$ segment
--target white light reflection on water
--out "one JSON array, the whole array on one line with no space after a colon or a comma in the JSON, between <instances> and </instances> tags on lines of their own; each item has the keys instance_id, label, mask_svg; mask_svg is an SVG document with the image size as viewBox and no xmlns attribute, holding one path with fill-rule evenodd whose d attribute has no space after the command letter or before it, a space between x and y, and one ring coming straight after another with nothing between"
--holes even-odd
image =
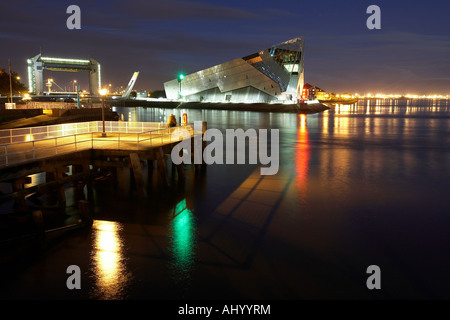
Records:
<instances>
[{"instance_id":1,"label":"white light reflection on water","mask_svg":"<svg viewBox=\"0 0 450 320\"><path fill-rule=\"evenodd\" d=\"M94 287L91 292L92 298L103 300L118 300L126 298L126 288L132 277L126 266L123 250L123 240L120 234L122 228L120 223L115 222L95 220L93 225L94 237L94 241L91 256L91 262L93 266Z\"/></svg>"}]
</instances>

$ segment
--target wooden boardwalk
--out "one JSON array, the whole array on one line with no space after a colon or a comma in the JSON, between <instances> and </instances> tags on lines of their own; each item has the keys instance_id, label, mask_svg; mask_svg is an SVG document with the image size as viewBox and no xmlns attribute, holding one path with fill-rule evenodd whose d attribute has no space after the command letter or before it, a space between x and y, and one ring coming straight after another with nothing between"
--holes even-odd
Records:
<instances>
[{"instance_id":1,"label":"wooden boardwalk","mask_svg":"<svg viewBox=\"0 0 450 320\"><path fill-rule=\"evenodd\" d=\"M132 151L145 151L154 148L172 144L180 141L181 134L180 130L187 130L192 137L194 133L192 125L169 128L156 125L140 129L136 124L133 128L123 127L116 127L114 131L107 131L106 137L103 137L99 129L99 124L95 122L96 126L86 126L78 133L72 133L77 124L69 124L65 130L53 131L54 127L63 127L61 126L51 126L50 131L43 132L42 128L35 129L36 134L25 134L29 131L28 128L20 130L15 130L20 134L7 136L0 136L3 141L10 141L12 142L0 145L0 170L9 167L26 163L32 161L49 158L65 154L86 150L106 150L117 151L121 150Z\"/></svg>"},{"instance_id":2,"label":"wooden boardwalk","mask_svg":"<svg viewBox=\"0 0 450 320\"><path fill-rule=\"evenodd\" d=\"M147 165L148 179L152 179L154 170L158 172L155 176L160 180L162 187L170 185L168 174L167 161L173 147L183 139L183 130L187 130L191 137L204 132L195 132L192 125L168 128L157 123L107 123L106 136L102 136L101 123L87 123L9 130L10 135L0 131L0 140L11 142L0 145L0 182L3 186L8 185L9 192L0 194L0 204L13 201L13 212L0 212L1 214L26 215L32 214L32 219L41 234L46 228L43 222L46 214L34 207L30 207L26 199L32 195L39 197L48 194L57 199L56 207L64 214L66 205L65 189L69 187L75 188L80 215L83 222L92 223L92 217L86 203L93 202L93 185L95 178L118 168L130 168L139 197L147 197L143 167ZM173 165L172 170L179 180L184 180L182 166ZM39 174L45 174L45 181L32 181Z\"/></svg>"}]
</instances>

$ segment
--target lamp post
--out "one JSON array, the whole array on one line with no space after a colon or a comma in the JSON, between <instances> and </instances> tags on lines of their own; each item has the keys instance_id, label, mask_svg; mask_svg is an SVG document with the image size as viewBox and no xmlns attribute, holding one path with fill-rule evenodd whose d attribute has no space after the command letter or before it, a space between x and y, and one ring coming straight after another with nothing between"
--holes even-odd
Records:
<instances>
[{"instance_id":1,"label":"lamp post","mask_svg":"<svg viewBox=\"0 0 450 320\"><path fill-rule=\"evenodd\" d=\"M100 89L99 92L102 98L102 124L103 126L102 137L106 137L105 126L104 106L105 97L107 90L105 89Z\"/></svg>"},{"instance_id":2,"label":"lamp post","mask_svg":"<svg viewBox=\"0 0 450 320\"><path fill-rule=\"evenodd\" d=\"M75 88L77 81L78 80L73 80L73 92L76 92Z\"/></svg>"},{"instance_id":3,"label":"lamp post","mask_svg":"<svg viewBox=\"0 0 450 320\"><path fill-rule=\"evenodd\" d=\"M180 101L182 97L181 90L181 83L185 76L183 75L185 74L180 74L178 75L179 89L179 97Z\"/></svg>"},{"instance_id":4,"label":"lamp post","mask_svg":"<svg viewBox=\"0 0 450 320\"><path fill-rule=\"evenodd\" d=\"M10 60L8 60L9 66L9 70L10 86L10 102L12 105L13 101L13 96L12 83L12 79L11 64Z\"/></svg>"}]
</instances>

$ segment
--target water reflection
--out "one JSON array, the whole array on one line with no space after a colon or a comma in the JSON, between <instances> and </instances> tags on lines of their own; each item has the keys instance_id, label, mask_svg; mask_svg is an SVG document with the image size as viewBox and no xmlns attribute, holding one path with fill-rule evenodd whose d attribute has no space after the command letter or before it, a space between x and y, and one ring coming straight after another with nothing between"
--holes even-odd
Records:
<instances>
[{"instance_id":1,"label":"water reflection","mask_svg":"<svg viewBox=\"0 0 450 320\"><path fill-rule=\"evenodd\" d=\"M280 128L280 172L289 172L289 176L280 174L266 182L257 184L265 189L246 195L243 203L250 206L234 209L241 193L236 193L220 206L220 212L235 213L226 222L239 220L259 226L265 222L264 217L274 214L269 231L281 240L279 245L273 240L273 252L269 249L267 256L274 264L274 278L267 280L265 271L267 266L259 266L255 263L241 274L249 279L253 278L265 285L283 279L290 296L303 296L304 292L299 276L304 271L306 278L320 281L321 272L311 272L317 265L324 270L339 269L330 279L340 285L329 285L336 291L328 293L331 298L345 286L344 277L355 278L347 261L354 263L355 269L362 270L375 260L387 266L397 275L407 269L412 278L428 283L433 267L438 266L439 276L448 271L448 263L444 263L442 253L448 251L448 214L448 178L450 158L449 107L432 103L425 105L415 105L408 101L395 101L366 100L352 106L338 106L320 114L304 115L269 113L228 112L214 110L186 110L189 121L203 120L208 122L208 128ZM196 250L196 224L193 213L186 208L186 200L182 200L175 207L174 219L170 221L170 241L168 245L171 254L170 269L175 282L182 287L203 293L204 286L199 284L220 282L209 272L201 272L205 266L195 261L202 261L204 251ZM195 214L201 222L208 221L215 227L220 216L213 213L222 187L231 189L238 185L231 172L238 172L243 182L247 176L232 167L214 166L208 168L208 187L201 202L195 202ZM217 228L208 239L231 239L232 245L226 248L235 262L246 261L246 248L250 247L248 239L253 234L227 223L226 228ZM227 279L244 293L250 285L228 270L221 268L216 274ZM302 252L312 252L311 256L321 257L317 264L301 270L309 256L293 255L291 249L302 245ZM296 182L280 198L268 196L268 188L278 188L289 182L292 177ZM258 202L265 204L277 203L277 209L264 213L249 210ZM314 218L301 224L293 224L292 213L301 212ZM147 114L141 121L158 121L159 113ZM247 191L255 185L248 186L258 180L254 177L245 183ZM357 290L349 289L348 296L357 297ZM406 297L409 288L398 286ZM436 279L435 286L445 287ZM325 289L323 296L329 297Z\"/></svg>"},{"instance_id":2,"label":"water reflection","mask_svg":"<svg viewBox=\"0 0 450 320\"><path fill-rule=\"evenodd\" d=\"M297 186L298 190L301 194L301 197L304 202L305 199L305 194L307 186L307 182L308 168L310 155L309 144L309 140L307 126L307 116L304 114L299 114L299 127L297 137L297 143L295 159L295 165L297 176Z\"/></svg>"},{"instance_id":3,"label":"water reflection","mask_svg":"<svg viewBox=\"0 0 450 320\"><path fill-rule=\"evenodd\" d=\"M127 283L131 280L131 275L126 266L123 250L123 241L120 234L122 228L120 223L107 221L95 220L93 226L93 231L94 241L91 256L91 262L93 266L93 275L95 284L90 295L97 299L112 300L124 299L126 296Z\"/></svg>"},{"instance_id":4,"label":"water reflection","mask_svg":"<svg viewBox=\"0 0 450 320\"><path fill-rule=\"evenodd\" d=\"M339 116L362 116L360 115L377 116L412 115L416 116L418 115L422 116L424 115L428 116L446 113L448 110L448 100L409 100L387 99L368 99L366 100L361 100L357 103L345 105L346 104L339 104L333 105L332 112Z\"/></svg>"},{"instance_id":5,"label":"water reflection","mask_svg":"<svg viewBox=\"0 0 450 320\"><path fill-rule=\"evenodd\" d=\"M170 250L172 255L171 264L171 268L173 272L174 280L178 283L187 281L190 279L192 268L194 264L195 236L195 222L193 212L187 208L186 198L184 199L175 206L174 217L170 224Z\"/></svg>"}]
</instances>

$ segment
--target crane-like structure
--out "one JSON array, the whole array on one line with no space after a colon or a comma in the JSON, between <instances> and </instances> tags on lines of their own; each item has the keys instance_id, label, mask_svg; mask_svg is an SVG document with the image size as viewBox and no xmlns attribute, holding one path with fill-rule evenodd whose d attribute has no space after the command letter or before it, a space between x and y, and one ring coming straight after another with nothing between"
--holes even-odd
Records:
<instances>
[{"instance_id":1,"label":"crane-like structure","mask_svg":"<svg viewBox=\"0 0 450 320\"><path fill-rule=\"evenodd\" d=\"M46 86L48 87L48 91L49 93L51 92L51 88L54 83L61 91L61 92L65 92L64 91L54 80L49 78L47 81Z\"/></svg>"}]
</instances>

